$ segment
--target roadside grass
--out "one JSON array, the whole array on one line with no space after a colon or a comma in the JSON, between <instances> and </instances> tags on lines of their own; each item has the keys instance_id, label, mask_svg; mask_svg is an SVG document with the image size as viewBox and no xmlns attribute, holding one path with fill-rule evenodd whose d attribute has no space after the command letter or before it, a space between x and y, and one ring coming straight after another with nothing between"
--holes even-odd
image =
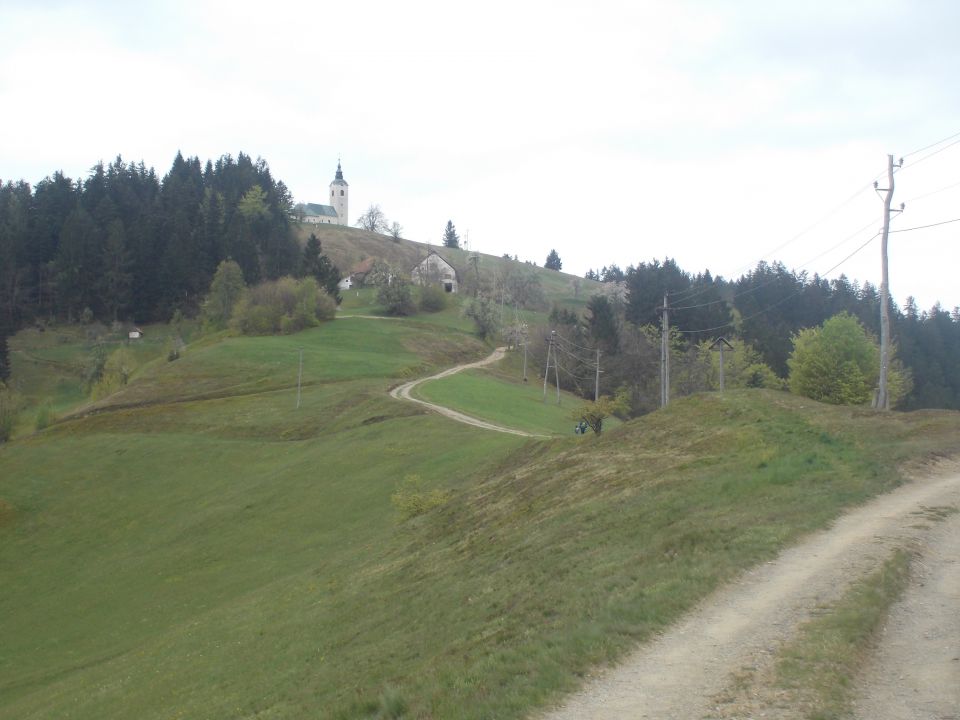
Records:
<instances>
[{"instance_id":1,"label":"roadside grass","mask_svg":"<svg viewBox=\"0 0 960 720\"><path fill-rule=\"evenodd\" d=\"M839 720L850 716L854 681L864 658L890 608L907 587L910 573L910 554L899 549L874 573L848 590L840 600L825 609L822 615L812 620L801 628L797 638L782 649L776 666L777 684L787 692L786 699L792 708L802 708L804 716L810 720Z\"/></svg>"},{"instance_id":2,"label":"roadside grass","mask_svg":"<svg viewBox=\"0 0 960 720\"><path fill-rule=\"evenodd\" d=\"M179 361L148 366L139 378L142 405L76 419L0 448L0 718L334 717L520 718L555 700L598 664L613 662L638 642L665 628L712 590L854 505L901 482L900 465L960 449L960 413L883 414L824 406L770 390L693 396L583 443L567 438L535 442L459 425L385 396L399 376L484 355L486 348L464 333L439 333L421 324L347 319L289 338L220 338L187 349ZM390 501L412 475L437 506L413 516L399 512ZM206 384L224 397L165 404L165 394ZM294 407L298 347L311 369L299 412Z\"/></svg>"},{"instance_id":3,"label":"roadside grass","mask_svg":"<svg viewBox=\"0 0 960 720\"><path fill-rule=\"evenodd\" d=\"M542 386L535 378L526 383L509 380L480 369L461 372L448 377L423 383L414 389L414 394L423 399L452 408L490 422L539 434L554 435L573 435L574 420L570 414L575 408L583 404L583 400L565 391L561 392L561 404L558 406L554 388L548 388L547 397L544 401ZM614 427L616 422L614 418L607 429Z\"/></svg>"}]
</instances>

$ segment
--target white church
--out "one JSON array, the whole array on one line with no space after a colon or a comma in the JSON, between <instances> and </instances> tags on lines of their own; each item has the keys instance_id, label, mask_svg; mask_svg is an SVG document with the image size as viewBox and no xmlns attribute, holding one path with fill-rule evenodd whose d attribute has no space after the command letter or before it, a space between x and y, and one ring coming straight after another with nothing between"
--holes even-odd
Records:
<instances>
[{"instance_id":1,"label":"white church","mask_svg":"<svg viewBox=\"0 0 960 720\"><path fill-rule=\"evenodd\" d=\"M344 179L339 159L334 180L330 183L329 205L325 205L313 203L307 203L303 205L303 222L315 224L331 224L348 225L348 205L349 189L348 184Z\"/></svg>"}]
</instances>

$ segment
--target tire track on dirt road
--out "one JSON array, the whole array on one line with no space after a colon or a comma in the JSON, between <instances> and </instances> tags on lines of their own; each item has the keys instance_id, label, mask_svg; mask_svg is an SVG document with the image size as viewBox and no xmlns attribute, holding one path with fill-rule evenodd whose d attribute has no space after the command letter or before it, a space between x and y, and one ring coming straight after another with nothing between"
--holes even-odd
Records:
<instances>
[{"instance_id":1,"label":"tire track on dirt road","mask_svg":"<svg viewBox=\"0 0 960 720\"><path fill-rule=\"evenodd\" d=\"M579 691L562 701L558 709L537 715L546 720L618 720L638 718L691 720L711 715L711 700L730 683L732 674L747 666L761 665L771 660L781 643L795 634L798 626L825 604L838 599L851 583L877 568L895 547L912 546L935 534L930 525L918 521L933 507L957 507L960 502L960 469L954 464L938 476L912 481L839 517L832 527L816 533L781 554L776 560L752 569L711 596L661 636L635 650L617 666L600 672Z\"/></svg>"}]
</instances>

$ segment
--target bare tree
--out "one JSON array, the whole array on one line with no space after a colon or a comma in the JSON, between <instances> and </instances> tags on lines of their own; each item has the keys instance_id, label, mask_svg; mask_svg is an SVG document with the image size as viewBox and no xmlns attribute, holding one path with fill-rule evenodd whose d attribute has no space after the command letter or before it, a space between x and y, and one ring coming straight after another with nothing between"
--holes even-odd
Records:
<instances>
[{"instance_id":1,"label":"bare tree","mask_svg":"<svg viewBox=\"0 0 960 720\"><path fill-rule=\"evenodd\" d=\"M383 234L387 232L388 228L387 218L379 205L375 204L371 204L366 212L359 217L356 223L356 226L368 231Z\"/></svg>"},{"instance_id":2,"label":"bare tree","mask_svg":"<svg viewBox=\"0 0 960 720\"><path fill-rule=\"evenodd\" d=\"M394 221L391 225L389 229L389 233L394 240L400 240L403 229L401 225L398 222Z\"/></svg>"}]
</instances>

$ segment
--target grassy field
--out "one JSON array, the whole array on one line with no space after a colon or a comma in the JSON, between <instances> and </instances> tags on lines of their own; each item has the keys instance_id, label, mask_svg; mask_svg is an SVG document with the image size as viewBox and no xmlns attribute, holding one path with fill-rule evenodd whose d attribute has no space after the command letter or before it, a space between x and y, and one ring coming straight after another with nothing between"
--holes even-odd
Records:
<instances>
[{"instance_id":1,"label":"grassy field","mask_svg":"<svg viewBox=\"0 0 960 720\"><path fill-rule=\"evenodd\" d=\"M340 319L299 335L279 338L212 338L190 345L177 362L147 361L127 390L83 415L0 448L0 718L485 718L520 718L572 687L595 664L608 662L667 625L707 593L850 506L900 483L902 462L959 449L960 413L885 414L823 406L777 392L747 391L684 398L662 411L595 436L526 441L457 424L386 396L401 379L485 355L489 349L453 327L439 333L436 322ZM392 498L409 485L440 492L436 508L412 517L399 513ZM461 390L481 385L464 410L482 412L497 376L466 375ZM305 349L302 407L294 407L299 348ZM541 422L533 411L509 410L516 422Z\"/></svg>"},{"instance_id":2,"label":"grassy field","mask_svg":"<svg viewBox=\"0 0 960 720\"><path fill-rule=\"evenodd\" d=\"M472 370L422 384L415 389L416 395L431 402L450 407L484 420L538 434L551 435L572 435L575 422L570 413L577 407L583 404L583 400L567 392L561 392L561 404L557 404L555 390L551 387L544 402L543 387L538 378L533 377L526 383L511 381L485 370Z\"/></svg>"}]
</instances>

